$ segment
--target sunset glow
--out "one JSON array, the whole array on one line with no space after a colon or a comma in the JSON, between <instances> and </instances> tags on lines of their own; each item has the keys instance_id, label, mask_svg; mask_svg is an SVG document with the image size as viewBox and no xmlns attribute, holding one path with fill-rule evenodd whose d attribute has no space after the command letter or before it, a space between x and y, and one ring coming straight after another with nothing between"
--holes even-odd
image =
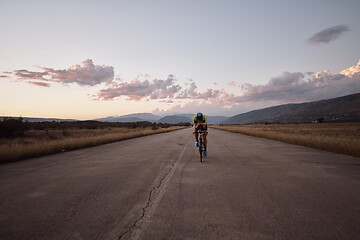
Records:
<instances>
[{"instance_id":1,"label":"sunset glow","mask_svg":"<svg viewBox=\"0 0 360 240\"><path fill-rule=\"evenodd\" d=\"M0 4L0 26L4 35L0 40L0 116L13 116L69 118L81 120L143 112L160 114L191 113L201 111L209 114L229 116L260 108L279 104L321 100L360 92L360 28L359 1L332 2L324 1L252 1L101 1L94 2L80 1L18 1L2 0Z\"/></svg>"}]
</instances>

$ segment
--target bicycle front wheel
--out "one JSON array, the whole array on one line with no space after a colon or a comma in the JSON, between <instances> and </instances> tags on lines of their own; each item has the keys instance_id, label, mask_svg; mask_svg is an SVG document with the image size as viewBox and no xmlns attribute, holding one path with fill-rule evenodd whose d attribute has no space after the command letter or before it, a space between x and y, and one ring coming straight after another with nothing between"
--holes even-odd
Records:
<instances>
[{"instance_id":1,"label":"bicycle front wheel","mask_svg":"<svg viewBox=\"0 0 360 240\"><path fill-rule=\"evenodd\" d=\"M203 159L203 141L202 136L200 136L199 147L200 161L201 163Z\"/></svg>"}]
</instances>

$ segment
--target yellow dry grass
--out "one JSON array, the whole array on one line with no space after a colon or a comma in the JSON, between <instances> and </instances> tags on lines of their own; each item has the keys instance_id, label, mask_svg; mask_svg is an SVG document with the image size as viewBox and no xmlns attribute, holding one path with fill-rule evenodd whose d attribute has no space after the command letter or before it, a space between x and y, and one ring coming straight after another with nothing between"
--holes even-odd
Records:
<instances>
[{"instance_id":1,"label":"yellow dry grass","mask_svg":"<svg viewBox=\"0 0 360 240\"><path fill-rule=\"evenodd\" d=\"M281 124L259 125L234 125L212 126L214 128L231 132L239 133L254 136L277 140L285 142L328 151L338 153L359 157L360 157L360 123L330 123L314 124L311 123L307 124Z\"/></svg>"},{"instance_id":2,"label":"yellow dry grass","mask_svg":"<svg viewBox=\"0 0 360 240\"><path fill-rule=\"evenodd\" d=\"M92 130L86 129L56 130L28 130L23 137L12 139L2 139L0 142L0 163L20 160L55 153L77 149L94 146L148 135L172 131L180 129L185 127L170 127L168 128L161 128L157 129L145 128L137 128L133 129L125 128L101 129L96 129Z\"/></svg>"}]
</instances>

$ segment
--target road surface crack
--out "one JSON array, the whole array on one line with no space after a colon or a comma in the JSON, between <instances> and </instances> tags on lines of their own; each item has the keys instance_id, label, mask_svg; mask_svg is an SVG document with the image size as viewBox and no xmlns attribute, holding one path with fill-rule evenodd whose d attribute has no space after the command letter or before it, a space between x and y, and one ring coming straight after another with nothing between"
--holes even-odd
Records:
<instances>
[{"instance_id":1,"label":"road surface crack","mask_svg":"<svg viewBox=\"0 0 360 240\"><path fill-rule=\"evenodd\" d=\"M162 177L157 185L152 188L148 195L147 201L144 207L142 208L140 217L131 225L129 229L128 229L119 236L118 239L121 240L124 236L128 234L137 228L140 230L136 231L134 235L133 233L130 237L130 239L138 239L139 236L143 228L139 225L142 225L147 214L148 216L149 214L151 209L155 204L153 203L157 200L160 200L162 196L161 191L164 187L173 174L174 171L177 163L181 158L185 150L185 146L184 144L180 153L176 159L175 157L173 161L171 164L169 169Z\"/></svg>"}]
</instances>

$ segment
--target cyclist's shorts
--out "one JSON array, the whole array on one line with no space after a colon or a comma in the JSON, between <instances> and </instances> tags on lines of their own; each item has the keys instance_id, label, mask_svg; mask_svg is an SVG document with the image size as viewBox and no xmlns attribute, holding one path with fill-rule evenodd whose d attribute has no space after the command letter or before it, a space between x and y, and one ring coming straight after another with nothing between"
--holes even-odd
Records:
<instances>
[{"instance_id":1,"label":"cyclist's shorts","mask_svg":"<svg viewBox=\"0 0 360 240\"><path fill-rule=\"evenodd\" d=\"M203 132L208 133L207 124L204 126L200 126L196 129L198 129L199 132L199 130Z\"/></svg>"}]
</instances>

